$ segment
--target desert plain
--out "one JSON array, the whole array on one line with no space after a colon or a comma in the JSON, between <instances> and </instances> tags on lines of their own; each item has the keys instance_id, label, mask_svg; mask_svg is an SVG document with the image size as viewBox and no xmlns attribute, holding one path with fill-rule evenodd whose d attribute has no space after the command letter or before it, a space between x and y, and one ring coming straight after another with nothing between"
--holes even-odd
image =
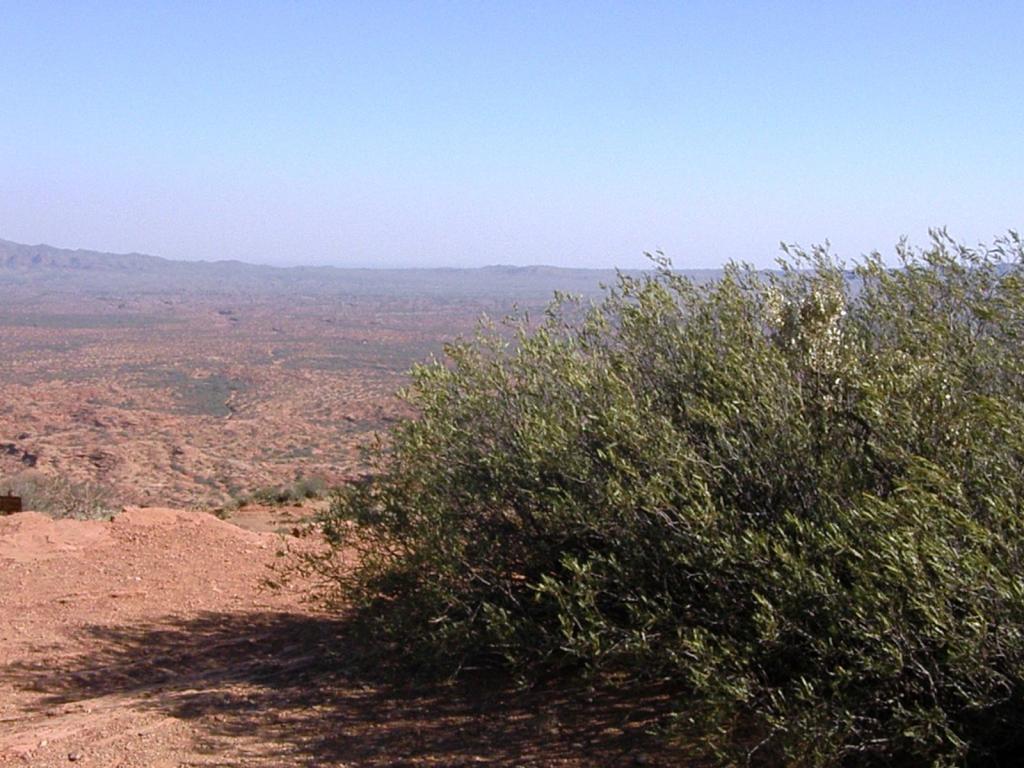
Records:
<instances>
[{"instance_id":1,"label":"desert plain","mask_svg":"<svg viewBox=\"0 0 1024 768\"><path fill-rule=\"evenodd\" d=\"M365 472L359 448L407 410L396 396L411 366L442 354L444 343L472 334L483 317L498 321L512 313L540 313L556 289L593 297L614 272L504 267L464 270L348 270L325 268L276 269L233 262L196 263L0 243L0 483L30 480L86 484L112 507L130 503L207 509L230 505L259 491L303 481L327 488Z\"/></svg>"}]
</instances>

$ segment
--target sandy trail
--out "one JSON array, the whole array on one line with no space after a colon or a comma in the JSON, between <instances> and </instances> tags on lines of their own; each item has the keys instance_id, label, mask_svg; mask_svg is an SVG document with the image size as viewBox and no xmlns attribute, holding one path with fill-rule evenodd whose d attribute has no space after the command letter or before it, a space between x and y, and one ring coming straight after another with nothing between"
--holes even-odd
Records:
<instances>
[{"instance_id":1,"label":"sandy trail","mask_svg":"<svg viewBox=\"0 0 1024 768\"><path fill-rule=\"evenodd\" d=\"M259 587L282 542L275 534L247 531L203 513L160 509L129 509L109 521L56 521L30 512L0 518L0 766L358 766L680 764L681 756L652 751L643 732L665 697L623 697L613 693L558 692L515 694L488 686L401 688L346 673L343 622L304 606L296 592L266 592Z\"/></svg>"}]
</instances>

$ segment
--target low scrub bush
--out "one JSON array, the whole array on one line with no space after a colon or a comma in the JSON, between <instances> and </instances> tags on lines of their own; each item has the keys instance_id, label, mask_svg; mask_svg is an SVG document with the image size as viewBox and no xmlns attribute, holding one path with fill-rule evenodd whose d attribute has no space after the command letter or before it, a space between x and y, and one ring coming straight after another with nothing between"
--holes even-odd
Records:
<instances>
[{"instance_id":1,"label":"low scrub bush","mask_svg":"<svg viewBox=\"0 0 1024 768\"><path fill-rule=\"evenodd\" d=\"M396 425L376 450L375 479L340 491L321 524L334 553L308 560L366 627L424 666L448 671L495 664L528 676L554 672L673 682L679 687L678 716L723 762L759 765L945 765L1010 761L1024 749L1024 517L1024 286L1021 242L1014 234L982 249L964 248L937 231L928 249L897 248L900 264L892 269L875 254L848 271L824 250L790 250L780 271L768 274L733 265L713 284L695 285L662 263L645 278L622 277L594 307L559 299L541 323L521 323L514 335L494 328L446 349L446 359L416 368L407 396L420 415Z\"/></svg>"},{"instance_id":2,"label":"low scrub bush","mask_svg":"<svg viewBox=\"0 0 1024 768\"><path fill-rule=\"evenodd\" d=\"M299 477L293 483L264 487L256 490L252 495L251 499L263 504L274 505L299 504L308 499L318 499L326 495L328 487L325 481L318 477Z\"/></svg>"},{"instance_id":3,"label":"low scrub bush","mask_svg":"<svg viewBox=\"0 0 1024 768\"><path fill-rule=\"evenodd\" d=\"M22 498L24 509L39 512L55 518L96 519L106 517L114 513L116 505L109 488L93 482L75 482L63 476L54 476L35 471L25 471L0 482L0 490L5 492L9 489Z\"/></svg>"}]
</instances>

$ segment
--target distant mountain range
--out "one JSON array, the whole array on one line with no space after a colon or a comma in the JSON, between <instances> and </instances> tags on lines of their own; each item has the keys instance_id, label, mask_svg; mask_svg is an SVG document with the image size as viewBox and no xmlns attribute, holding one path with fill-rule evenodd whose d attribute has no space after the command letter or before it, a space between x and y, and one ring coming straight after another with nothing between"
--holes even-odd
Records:
<instances>
[{"instance_id":1,"label":"distant mountain range","mask_svg":"<svg viewBox=\"0 0 1024 768\"><path fill-rule=\"evenodd\" d=\"M589 295L599 294L601 285L615 282L615 270L497 265L478 268L436 268L385 269L322 267L278 267L255 265L237 261L177 261L139 253L121 254L59 248L47 245L25 245L0 239L0 286L20 286L59 292L116 290L155 293L197 291L209 294L287 292L315 295L357 295L496 298L533 301L550 297L553 290ZM687 272L697 280L712 279L721 273L716 269Z\"/></svg>"},{"instance_id":2,"label":"distant mountain range","mask_svg":"<svg viewBox=\"0 0 1024 768\"><path fill-rule=\"evenodd\" d=\"M328 272L353 273L370 271L393 272L445 272L480 271L504 275L554 275L572 273L605 273L612 274L614 270L575 269L540 265L521 266L509 265L492 265L476 268L352 268L325 266L278 267L252 264L236 260L200 261L171 260L160 257L137 253L118 254L80 249L65 249L44 244L28 245L0 239L0 269L26 272L44 270L76 270L148 273L179 270L204 270L250 272Z\"/></svg>"}]
</instances>

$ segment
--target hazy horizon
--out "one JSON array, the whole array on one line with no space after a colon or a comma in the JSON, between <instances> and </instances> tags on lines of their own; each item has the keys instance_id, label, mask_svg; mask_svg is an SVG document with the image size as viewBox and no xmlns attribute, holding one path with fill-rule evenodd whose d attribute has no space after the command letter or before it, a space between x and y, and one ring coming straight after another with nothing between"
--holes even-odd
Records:
<instances>
[{"instance_id":1,"label":"hazy horizon","mask_svg":"<svg viewBox=\"0 0 1024 768\"><path fill-rule=\"evenodd\" d=\"M0 98L8 118L0 126L0 236L11 241L117 253L139 252L177 260L235 260L279 266L400 267L470 267L501 264L595 268L647 266L642 253L662 249L680 269L716 268L732 258L770 266L782 241L809 245L828 239L843 258L890 248L902 234L922 244L930 226L946 226L956 238L976 243L1021 226L1024 104L1015 97L1024 60L1017 38L1024 7L1012 2L827 5L804 3L539 3L219 4L209 7L167 2L139 8L104 2L77 5L40 2L4 8Z\"/></svg>"},{"instance_id":2,"label":"hazy horizon","mask_svg":"<svg viewBox=\"0 0 1024 768\"><path fill-rule=\"evenodd\" d=\"M565 266L540 262L515 264L507 263L492 263L455 266L443 264L430 265L418 264L404 265L315 263L300 262L284 264L242 259L170 258L157 253L149 253L136 250L132 251L106 251L86 246L60 245L48 242L19 242L0 236L0 252L5 244L20 248L38 248L53 249L70 253L87 253L118 257L154 257L174 262L217 264L236 263L252 267L266 267L274 269L298 269L317 268L365 270L407 270L428 269L449 270L496 269L518 269L541 268L609 272L618 269L630 269L621 267ZM649 268L655 263L645 253L644 264L639 268ZM713 267L704 271L714 271Z\"/></svg>"}]
</instances>

